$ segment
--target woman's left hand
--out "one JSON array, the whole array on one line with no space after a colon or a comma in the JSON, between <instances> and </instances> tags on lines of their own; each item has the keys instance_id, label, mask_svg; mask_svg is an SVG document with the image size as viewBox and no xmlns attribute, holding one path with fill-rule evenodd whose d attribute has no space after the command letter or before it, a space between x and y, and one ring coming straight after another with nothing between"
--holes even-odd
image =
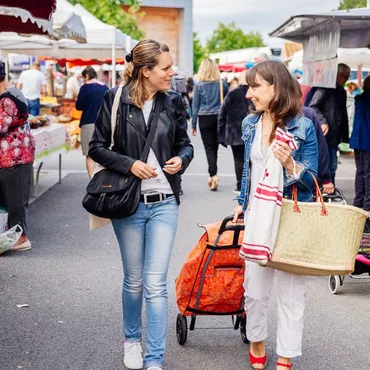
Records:
<instances>
[{"instance_id":1,"label":"woman's left hand","mask_svg":"<svg viewBox=\"0 0 370 370\"><path fill-rule=\"evenodd\" d=\"M294 164L292 158L292 150L289 146L289 145L279 140L277 140L273 148L274 153L275 157L279 160L283 167L287 169L289 172L293 172L293 168Z\"/></svg>"},{"instance_id":2,"label":"woman's left hand","mask_svg":"<svg viewBox=\"0 0 370 370\"><path fill-rule=\"evenodd\" d=\"M165 166L163 167L163 171L171 175L173 175L180 171L182 167L182 159L179 157L173 157L167 161Z\"/></svg>"}]
</instances>

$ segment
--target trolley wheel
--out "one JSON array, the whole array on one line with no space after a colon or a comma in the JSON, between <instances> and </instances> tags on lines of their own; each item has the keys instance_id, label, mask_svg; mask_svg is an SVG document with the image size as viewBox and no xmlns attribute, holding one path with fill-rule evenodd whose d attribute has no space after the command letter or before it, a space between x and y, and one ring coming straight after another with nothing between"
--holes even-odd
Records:
<instances>
[{"instance_id":1,"label":"trolley wheel","mask_svg":"<svg viewBox=\"0 0 370 370\"><path fill-rule=\"evenodd\" d=\"M246 325L247 319L245 315L243 315L240 321L240 332L242 340L244 343L249 344L250 342L247 337L246 332Z\"/></svg>"},{"instance_id":2,"label":"trolley wheel","mask_svg":"<svg viewBox=\"0 0 370 370\"><path fill-rule=\"evenodd\" d=\"M328 282L329 290L332 294L336 294L338 291L341 284L340 277L336 275L331 275L330 277L329 275Z\"/></svg>"},{"instance_id":3,"label":"trolley wheel","mask_svg":"<svg viewBox=\"0 0 370 370\"><path fill-rule=\"evenodd\" d=\"M176 326L177 339L179 344L182 345L183 345L186 343L187 339L188 328L187 327L187 317L179 313L177 317Z\"/></svg>"}]
</instances>

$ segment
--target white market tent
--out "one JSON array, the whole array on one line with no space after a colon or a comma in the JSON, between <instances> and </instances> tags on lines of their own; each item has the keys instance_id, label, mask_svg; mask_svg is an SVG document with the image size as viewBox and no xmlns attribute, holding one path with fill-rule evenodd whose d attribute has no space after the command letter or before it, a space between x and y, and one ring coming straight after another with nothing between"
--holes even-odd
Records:
<instances>
[{"instance_id":1,"label":"white market tent","mask_svg":"<svg viewBox=\"0 0 370 370\"><path fill-rule=\"evenodd\" d=\"M81 18L74 10L69 7L69 3L65 0L61 1L58 0L56 10L53 14L52 21L53 30L52 35L57 40L63 39L67 39L74 40L80 43L86 43L86 30Z\"/></svg>"},{"instance_id":2,"label":"white market tent","mask_svg":"<svg viewBox=\"0 0 370 370\"><path fill-rule=\"evenodd\" d=\"M57 5L71 11L80 16L86 30L87 42L83 44L79 44L69 40L64 40L54 41L43 38L42 42L38 36L25 39L21 38L18 43L13 41L6 45L2 45L2 39L0 36L0 47L4 56L6 56L10 53L31 55L34 56L45 56L58 59L69 58L112 59L112 84L115 85L116 70L115 61L117 57L124 58L125 54L129 52L135 42L128 36L113 26L105 24L95 17L79 4L74 6L65 0L57 0Z\"/></svg>"}]
</instances>

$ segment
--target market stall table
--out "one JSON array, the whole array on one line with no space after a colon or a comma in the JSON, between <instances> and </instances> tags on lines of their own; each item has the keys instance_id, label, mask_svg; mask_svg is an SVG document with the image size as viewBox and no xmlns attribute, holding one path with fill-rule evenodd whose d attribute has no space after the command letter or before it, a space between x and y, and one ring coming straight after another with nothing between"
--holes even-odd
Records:
<instances>
[{"instance_id":1,"label":"market stall table","mask_svg":"<svg viewBox=\"0 0 370 370\"><path fill-rule=\"evenodd\" d=\"M59 183L61 183L62 154L67 152L70 148L68 143L66 127L61 124L52 124L52 125L30 130L34 136L35 140L36 148L35 155L34 168L36 168L36 181L33 180L33 195L36 196L39 182L39 176L44 160L54 156L59 155Z\"/></svg>"}]
</instances>

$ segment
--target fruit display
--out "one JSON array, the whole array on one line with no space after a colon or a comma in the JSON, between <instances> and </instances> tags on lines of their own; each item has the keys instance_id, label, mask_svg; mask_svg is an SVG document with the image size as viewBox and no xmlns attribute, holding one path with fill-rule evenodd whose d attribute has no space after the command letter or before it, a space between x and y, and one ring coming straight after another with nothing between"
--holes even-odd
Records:
<instances>
[{"instance_id":1,"label":"fruit display","mask_svg":"<svg viewBox=\"0 0 370 370\"><path fill-rule=\"evenodd\" d=\"M66 127L69 138L69 144L71 148L78 148L80 144L80 129L79 125L80 121L78 120L74 120L69 123L63 125Z\"/></svg>"},{"instance_id":2,"label":"fruit display","mask_svg":"<svg viewBox=\"0 0 370 370\"><path fill-rule=\"evenodd\" d=\"M57 117L57 121L60 123L68 123L72 121L72 116L66 114L62 114Z\"/></svg>"}]
</instances>

